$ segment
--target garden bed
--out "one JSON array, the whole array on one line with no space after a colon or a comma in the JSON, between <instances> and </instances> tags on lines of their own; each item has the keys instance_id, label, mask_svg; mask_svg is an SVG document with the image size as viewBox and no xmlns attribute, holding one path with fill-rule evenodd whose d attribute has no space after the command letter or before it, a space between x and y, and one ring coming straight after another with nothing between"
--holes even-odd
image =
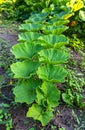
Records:
<instances>
[{"instance_id":1,"label":"garden bed","mask_svg":"<svg viewBox=\"0 0 85 130\"><path fill-rule=\"evenodd\" d=\"M10 68L10 64L14 62L15 58L14 57L9 50L12 46L13 45L17 43L18 35L19 32L17 26L18 28L18 23L16 27L12 22L8 25L5 24L5 26L1 25L0 26L0 57L1 55L0 64L1 62L0 69L0 82L1 90L0 95L1 93L0 103L8 104L10 106L8 109L7 113L10 113L12 120L13 128L10 129L13 130L75 130L85 130L85 108L81 109L75 106L72 107L65 104L65 102L60 102L60 103L59 107L55 108L54 113L54 118L47 126L43 127L41 125L38 121L35 121L31 118L26 118L26 114L27 108L26 104L18 104L14 102L14 98L13 91L15 81L13 78ZM82 73L83 75L84 80L85 78L85 65L83 68L81 65L82 58L84 60L82 55L78 52L77 52L72 49L71 50L71 58L68 64L68 68L72 69L73 71L76 70L77 72L78 73ZM6 124L1 124L0 127L1 130L6 130L5 125ZM59 84L60 89L63 91L64 89L65 84ZM84 98L82 99L85 100L85 91L82 92ZM81 87L83 87L83 91L85 88L85 84ZM2 119L6 121L6 120L10 120L8 119ZM85 54L84 50L82 53Z\"/></svg>"}]
</instances>

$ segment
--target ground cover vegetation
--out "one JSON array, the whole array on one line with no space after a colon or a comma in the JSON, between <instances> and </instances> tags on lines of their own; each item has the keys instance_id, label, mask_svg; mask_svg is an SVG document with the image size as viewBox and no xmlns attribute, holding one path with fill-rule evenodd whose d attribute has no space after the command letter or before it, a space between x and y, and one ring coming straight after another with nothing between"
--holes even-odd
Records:
<instances>
[{"instance_id":1,"label":"ground cover vegetation","mask_svg":"<svg viewBox=\"0 0 85 130\"><path fill-rule=\"evenodd\" d=\"M85 1L77 0L63 0L59 1L51 0L43 1L36 0L28 1L30 0L19 1L21 0L11 1L4 0L0 2L0 39L0 99L0 122L2 130L13 130L11 129L20 130L55 130L85 130L85 123L84 119L85 113L85 76L85 40L84 36L85 32L85 24L84 26L85 18L85 7L84 5ZM17 115L18 111L25 114L21 117L21 115ZM16 42L13 41L18 35ZM12 26L11 29L8 27ZM9 40L12 38L12 41ZM19 29L16 28L19 27Z\"/></svg>"}]
</instances>

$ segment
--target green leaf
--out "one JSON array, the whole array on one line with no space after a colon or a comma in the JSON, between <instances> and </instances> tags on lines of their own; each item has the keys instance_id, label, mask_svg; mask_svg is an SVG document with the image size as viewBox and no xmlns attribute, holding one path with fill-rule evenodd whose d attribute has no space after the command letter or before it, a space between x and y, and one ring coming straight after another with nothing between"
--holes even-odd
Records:
<instances>
[{"instance_id":1,"label":"green leaf","mask_svg":"<svg viewBox=\"0 0 85 130\"><path fill-rule=\"evenodd\" d=\"M73 98L70 97L69 99L69 95L65 93L63 93L62 96L63 101L68 104L68 105L73 106L73 102L74 98L73 100L74 96Z\"/></svg>"},{"instance_id":2,"label":"green leaf","mask_svg":"<svg viewBox=\"0 0 85 130\"><path fill-rule=\"evenodd\" d=\"M61 19L59 19L55 17L53 17L49 22L52 24L56 26L61 25L65 25L69 23L69 20Z\"/></svg>"},{"instance_id":3,"label":"green leaf","mask_svg":"<svg viewBox=\"0 0 85 130\"><path fill-rule=\"evenodd\" d=\"M17 102L31 104L33 101L34 103L34 101L36 98L36 87L40 85L40 83L37 79L37 81L33 79L27 79L29 80L24 80L18 83L14 89L13 92L15 96L15 101Z\"/></svg>"},{"instance_id":4,"label":"green leaf","mask_svg":"<svg viewBox=\"0 0 85 130\"><path fill-rule=\"evenodd\" d=\"M59 35L68 29L69 28L63 25L58 26L48 25L50 26L46 26L43 28L43 32L46 34L54 34Z\"/></svg>"},{"instance_id":5,"label":"green leaf","mask_svg":"<svg viewBox=\"0 0 85 130\"><path fill-rule=\"evenodd\" d=\"M36 44L26 42L24 43L17 44L12 47L11 52L14 54L17 59L21 59L19 58L24 59L28 58L26 59L32 59L37 53L38 52L43 48L38 44L34 45Z\"/></svg>"},{"instance_id":6,"label":"green leaf","mask_svg":"<svg viewBox=\"0 0 85 130\"><path fill-rule=\"evenodd\" d=\"M67 74L66 70L61 66L54 66L50 65L47 65L39 67L37 73L40 79L41 79L51 82L64 82L65 80L65 78Z\"/></svg>"},{"instance_id":7,"label":"green leaf","mask_svg":"<svg viewBox=\"0 0 85 130\"><path fill-rule=\"evenodd\" d=\"M85 11L81 10L79 12L79 18L83 21L85 21Z\"/></svg>"},{"instance_id":8,"label":"green leaf","mask_svg":"<svg viewBox=\"0 0 85 130\"><path fill-rule=\"evenodd\" d=\"M65 43L66 45L68 41L67 37L66 37L63 35L56 35L48 34L50 35L41 36L38 38L41 42L41 46L42 45L46 47L53 47L58 48L65 45Z\"/></svg>"},{"instance_id":9,"label":"green leaf","mask_svg":"<svg viewBox=\"0 0 85 130\"><path fill-rule=\"evenodd\" d=\"M26 24L21 24L19 28L20 30L27 31L31 31L36 32L40 30L41 30L42 26L42 24L37 24L30 23Z\"/></svg>"},{"instance_id":10,"label":"green leaf","mask_svg":"<svg viewBox=\"0 0 85 130\"><path fill-rule=\"evenodd\" d=\"M48 14L47 12L43 13L36 13L35 15L35 13L31 15L31 17L25 22L27 23L32 22L36 23L34 22L38 23L41 23L45 21L46 21L46 16L47 18Z\"/></svg>"},{"instance_id":11,"label":"green leaf","mask_svg":"<svg viewBox=\"0 0 85 130\"><path fill-rule=\"evenodd\" d=\"M63 101L67 103L68 105L73 106L74 102L75 98L74 100L74 95L72 93L71 89L67 89L65 94L64 92L62 95L62 97Z\"/></svg>"},{"instance_id":12,"label":"green leaf","mask_svg":"<svg viewBox=\"0 0 85 130\"><path fill-rule=\"evenodd\" d=\"M39 60L40 62L44 62L48 64L59 64L67 62L68 56L69 58L68 52L67 54L64 50L52 49L46 49L44 50L43 50L39 52L39 57L40 55Z\"/></svg>"},{"instance_id":13,"label":"green leaf","mask_svg":"<svg viewBox=\"0 0 85 130\"><path fill-rule=\"evenodd\" d=\"M40 88L39 86L36 90L37 96L37 102L38 104L43 106L46 107L54 107L58 106L58 101L60 98L60 92L54 84L48 82L44 82Z\"/></svg>"},{"instance_id":14,"label":"green leaf","mask_svg":"<svg viewBox=\"0 0 85 130\"><path fill-rule=\"evenodd\" d=\"M14 77L15 78L29 78L36 73L37 68L39 67L39 63L38 62L24 61L22 62L17 62L12 64L11 67L12 72L15 74Z\"/></svg>"},{"instance_id":15,"label":"green leaf","mask_svg":"<svg viewBox=\"0 0 85 130\"><path fill-rule=\"evenodd\" d=\"M19 36L19 40L17 41L22 41L31 42L38 39L41 35L39 33L31 32L23 32L25 33L21 33Z\"/></svg>"},{"instance_id":16,"label":"green leaf","mask_svg":"<svg viewBox=\"0 0 85 130\"><path fill-rule=\"evenodd\" d=\"M47 110L49 109L45 110L46 109L41 106L37 104L33 104L29 109L27 113L27 117L32 117L36 120L39 120L42 124L42 126L48 125L46 124L50 122L49 121L53 118L53 115L52 110Z\"/></svg>"}]
</instances>

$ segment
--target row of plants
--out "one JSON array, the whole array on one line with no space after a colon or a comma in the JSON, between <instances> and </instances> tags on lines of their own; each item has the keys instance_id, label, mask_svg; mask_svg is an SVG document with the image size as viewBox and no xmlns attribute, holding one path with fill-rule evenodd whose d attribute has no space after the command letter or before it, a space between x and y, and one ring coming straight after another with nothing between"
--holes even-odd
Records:
<instances>
[{"instance_id":1,"label":"row of plants","mask_svg":"<svg viewBox=\"0 0 85 130\"><path fill-rule=\"evenodd\" d=\"M84 37L84 19L85 15L84 8L84 1L79 0L74 3L73 1L57 1L53 0L53 1L48 0L47 2L43 1L38 1L34 0L30 2L31 1L20 1L18 0L14 3L10 4L11 9L8 11L9 2L2 5L2 9L3 15L9 18L21 19L21 20L25 19L29 17L19 28L22 33L19 36L18 40L19 44L13 46L11 50L18 62L11 64L11 69L14 74L14 78L18 80L13 90L15 97L15 102L20 103L26 103L28 108L26 117L32 117L36 120L39 120L43 126L47 125L50 120L53 119L54 109L56 106L60 105L60 103L64 101L67 105L74 107L75 105L81 108L85 107L85 103L81 101L84 99L82 95L83 91L83 87L85 83L84 79L84 75L80 74L74 70L72 71L71 65L74 66L73 64L78 65L73 61L69 61L69 65L67 65L69 57L69 52L67 48L68 46L72 47L76 51L81 49L84 50L85 45L83 41ZM12 121L8 111L5 111L5 107L2 103L2 109L0 113L1 115L1 121L2 123L3 117L7 118L4 124L8 122L7 130L12 128ZM85 62L82 58L82 64L81 68L85 69ZM64 84L62 90L59 83ZM37 11L42 11L41 13L37 13ZM10 15L8 13L14 11ZM4 68L7 68L4 63ZM67 37L69 37L69 41ZM2 64L1 62L1 66L3 66Z\"/></svg>"},{"instance_id":2,"label":"row of plants","mask_svg":"<svg viewBox=\"0 0 85 130\"><path fill-rule=\"evenodd\" d=\"M67 49L65 49L65 46L68 42L68 38L63 34L62 34L68 27L64 25L67 21L63 20L62 18L58 18L54 16L50 18L50 13L44 12L46 13L41 13L32 15L26 22L25 24L21 24L20 29L24 32L19 35L19 44L13 46L11 50L12 52L19 61L11 65L11 70L12 70L14 74L14 78L18 78L18 82L14 89L15 101L17 102L24 103L28 104L29 109L28 107L27 117L32 117L36 120L39 120L42 124L43 126L48 124L47 123L53 118L53 112L55 107L59 105L60 95L60 90L57 88L55 83L64 82L67 74L66 68L65 70L64 65L67 61L69 57Z\"/></svg>"}]
</instances>

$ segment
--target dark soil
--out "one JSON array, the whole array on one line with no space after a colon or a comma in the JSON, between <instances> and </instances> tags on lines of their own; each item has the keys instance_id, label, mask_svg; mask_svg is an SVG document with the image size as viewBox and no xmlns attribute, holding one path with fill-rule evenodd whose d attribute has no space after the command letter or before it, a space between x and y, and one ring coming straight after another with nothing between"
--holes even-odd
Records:
<instances>
[{"instance_id":1,"label":"dark soil","mask_svg":"<svg viewBox=\"0 0 85 130\"><path fill-rule=\"evenodd\" d=\"M0 33L0 38L1 38L6 41L10 43L11 46L17 43L17 40L18 36L16 32L12 32L11 30L7 31L4 30L2 29L4 28L0 28L0 32L1 32L3 33ZM3 32L1 31L3 30Z\"/></svg>"},{"instance_id":2,"label":"dark soil","mask_svg":"<svg viewBox=\"0 0 85 130\"><path fill-rule=\"evenodd\" d=\"M47 126L43 127L42 127L40 123L38 121L34 121L34 120L30 118L26 118L26 112L28 108L27 108L26 104L18 104L18 105L14 103L14 96L12 91L14 86L12 85L8 85L10 81L9 77L8 79L7 76L6 69L2 67L0 67L0 75L3 75L4 77L5 86L3 83L2 86L4 86L1 90L5 98L4 99L2 98L0 99L0 103L2 102L11 104L10 105L10 109L9 111L11 114L12 119L13 123L13 129L10 130L30 130L30 128L35 128L32 130L41 130L43 128L43 130L58 130L63 127L64 128L67 130L85 130L85 110L83 109L81 110L75 107L70 108L65 105L64 104L64 103L59 106L60 107L55 108L54 114L54 118ZM10 47L18 42L17 41L18 32L13 32L15 31L8 29L6 31L6 27L3 31L3 28L0 28L0 38L1 38L6 41L10 44ZM73 51L72 51L73 59L78 61L78 64L81 59L81 56L77 54ZM0 126L0 130L6 130L5 126L1 124ZM81 70L78 65L78 72L81 72ZM11 78L12 82L14 82L13 79L12 80ZM9 52L9 47L8 50ZM84 95L85 97L85 94L83 94ZM6 84L7 82L7 86ZM65 129L61 129L63 130ZM85 89L85 86L84 87ZM75 114L72 114L73 113Z\"/></svg>"},{"instance_id":3,"label":"dark soil","mask_svg":"<svg viewBox=\"0 0 85 130\"><path fill-rule=\"evenodd\" d=\"M17 43L17 35L15 34L3 33L5 34L0 34L0 38L4 39L6 41L11 43L11 45L13 45Z\"/></svg>"}]
</instances>

